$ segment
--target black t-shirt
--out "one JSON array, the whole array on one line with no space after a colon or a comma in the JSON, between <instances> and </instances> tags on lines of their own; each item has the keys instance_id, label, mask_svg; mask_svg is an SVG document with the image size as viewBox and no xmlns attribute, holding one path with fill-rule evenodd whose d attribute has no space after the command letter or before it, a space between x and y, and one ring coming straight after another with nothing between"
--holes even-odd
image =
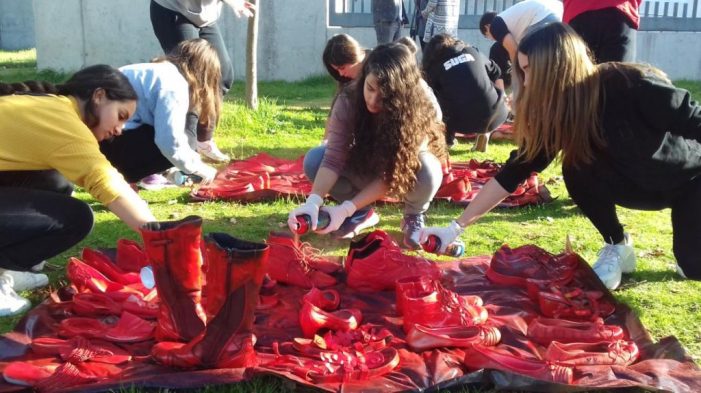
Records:
<instances>
[{"instance_id":1,"label":"black t-shirt","mask_svg":"<svg viewBox=\"0 0 701 393\"><path fill-rule=\"evenodd\" d=\"M501 77L503 81L506 89L511 86L511 78L512 64L508 52L501 43L495 42L490 49L489 55L489 59L495 62L499 67L501 71Z\"/></svg>"},{"instance_id":2,"label":"black t-shirt","mask_svg":"<svg viewBox=\"0 0 701 393\"><path fill-rule=\"evenodd\" d=\"M679 187L701 174L701 108L691 97L688 91L676 87L653 73L647 72L643 74L613 63L602 64L601 79L602 97L601 124L606 146L595 154L596 166L603 166L629 179L643 189L661 192L670 191ZM541 153L533 162L525 162L515 159L516 152L512 152L511 158L495 178L505 190L512 191L534 171L539 172L546 168L552 160Z\"/></svg>"},{"instance_id":3,"label":"black t-shirt","mask_svg":"<svg viewBox=\"0 0 701 393\"><path fill-rule=\"evenodd\" d=\"M500 70L496 63L488 59L474 47L466 46L445 55L440 61L436 61L428 71L428 81L439 102L447 128L449 132L485 132L490 119L504 101L499 99L502 93L494 87L493 82L499 78L501 74Z\"/></svg>"}]
</instances>

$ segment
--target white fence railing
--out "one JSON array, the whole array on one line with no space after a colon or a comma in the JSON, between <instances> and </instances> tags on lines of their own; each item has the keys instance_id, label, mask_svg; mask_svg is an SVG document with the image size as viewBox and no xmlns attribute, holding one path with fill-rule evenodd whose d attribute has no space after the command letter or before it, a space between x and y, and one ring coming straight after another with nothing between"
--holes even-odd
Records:
<instances>
[{"instance_id":1,"label":"white fence railing","mask_svg":"<svg viewBox=\"0 0 701 393\"><path fill-rule=\"evenodd\" d=\"M642 20L640 30L647 31L701 31L701 0L647 0L642 3L640 12ZM351 27L372 27L371 0L329 0L329 22L330 26ZM501 11L522 0L460 0L461 9L459 23L459 29L476 29L481 15L487 11ZM414 12L414 0L404 0L406 14L410 19Z\"/></svg>"}]
</instances>

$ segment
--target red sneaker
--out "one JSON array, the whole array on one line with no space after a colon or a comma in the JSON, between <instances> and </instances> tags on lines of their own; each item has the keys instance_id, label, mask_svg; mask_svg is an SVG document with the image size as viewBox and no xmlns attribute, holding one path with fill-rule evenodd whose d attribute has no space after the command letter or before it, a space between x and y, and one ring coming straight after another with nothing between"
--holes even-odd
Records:
<instances>
[{"instance_id":1,"label":"red sneaker","mask_svg":"<svg viewBox=\"0 0 701 393\"><path fill-rule=\"evenodd\" d=\"M415 293L405 292L406 299L403 325L404 331L408 334L415 325L421 325L433 328L455 326L473 326L483 324L488 318L488 311L480 305L481 301L474 300L475 297L463 298L453 292L442 287L441 283L436 283L433 291L429 292L419 291Z\"/></svg>"},{"instance_id":2,"label":"red sneaker","mask_svg":"<svg viewBox=\"0 0 701 393\"><path fill-rule=\"evenodd\" d=\"M398 315L404 315L404 310L406 309L407 295L414 296L421 293L428 294L435 290L434 279L428 276L410 276L398 279L395 284L396 298L396 307Z\"/></svg>"},{"instance_id":3,"label":"red sneaker","mask_svg":"<svg viewBox=\"0 0 701 393\"><path fill-rule=\"evenodd\" d=\"M486 347L479 345L474 345L465 349L464 364L471 370L490 369L509 372L526 376L540 380L564 384L571 384L573 380L573 371L571 367L554 364L538 359L534 355L530 353L512 346L505 345L493 347Z\"/></svg>"},{"instance_id":4,"label":"red sneaker","mask_svg":"<svg viewBox=\"0 0 701 393\"><path fill-rule=\"evenodd\" d=\"M542 315L552 318L560 319L593 320L599 317L604 318L612 314L615 310L615 305L607 301L603 297L603 293L599 291L585 291L579 288L573 287L552 285L548 291L542 291L538 293L538 302Z\"/></svg>"},{"instance_id":5,"label":"red sneaker","mask_svg":"<svg viewBox=\"0 0 701 393\"><path fill-rule=\"evenodd\" d=\"M51 377L60 365L58 364L51 364L43 366L38 366L28 362L14 361L7 364L2 373L4 380L11 384L23 386L36 386L41 381Z\"/></svg>"},{"instance_id":6,"label":"red sneaker","mask_svg":"<svg viewBox=\"0 0 701 393\"><path fill-rule=\"evenodd\" d=\"M308 288L317 287L322 288L332 286L337 283L336 279L315 266L327 266L330 262L319 257L319 251L306 244L296 243L291 235L285 233L271 232L267 242L270 247L268 262L268 274L272 279L282 283Z\"/></svg>"},{"instance_id":7,"label":"red sneaker","mask_svg":"<svg viewBox=\"0 0 701 393\"><path fill-rule=\"evenodd\" d=\"M332 289L324 290L320 290L316 288L312 288L311 290L304 295L301 299L302 303L307 302L326 311L332 311L338 308L340 301L340 295L337 291Z\"/></svg>"},{"instance_id":8,"label":"red sneaker","mask_svg":"<svg viewBox=\"0 0 701 393\"><path fill-rule=\"evenodd\" d=\"M561 319L554 319L539 317L532 320L528 326L527 337L535 342L546 346L555 341L563 343L569 343L573 342L584 343L589 343L605 341L615 341L623 339L624 335L624 331L621 327L614 325L605 325L603 319L597 317L593 322L586 321L578 322Z\"/></svg>"},{"instance_id":9,"label":"red sneaker","mask_svg":"<svg viewBox=\"0 0 701 393\"><path fill-rule=\"evenodd\" d=\"M111 298L103 293L94 293L87 292L74 295L72 308L76 315L81 316L90 317L110 315L120 315L122 311L122 306Z\"/></svg>"},{"instance_id":10,"label":"red sneaker","mask_svg":"<svg viewBox=\"0 0 701 393\"><path fill-rule=\"evenodd\" d=\"M113 326L93 318L78 317L66 318L60 322L59 326L58 335L65 337L69 337L82 336L88 338L96 338L118 343L121 342L126 343L143 341L152 339L154 331L155 325L136 316L127 312L123 312L117 323Z\"/></svg>"},{"instance_id":11,"label":"red sneaker","mask_svg":"<svg viewBox=\"0 0 701 393\"><path fill-rule=\"evenodd\" d=\"M593 343L571 343L567 344L554 341L550 344L545 354L545 358L549 361L564 366L601 365L619 365L626 366L631 364L636 361L639 355L639 351L637 345L632 341L618 340L613 342L609 341L605 341Z\"/></svg>"},{"instance_id":12,"label":"red sneaker","mask_svg":"<svg viewBox=\"0 0 701 393\"><path fill-rule=\"evenodd\" d=\"M304 337L313 337L320 329L324 328L336 331L347 331L356 329L362 320L362 314L360 310L356 309L343 309L333 312L326 312L306 300L299 313L299 321Z\"/></svg>"},{"instance_id":13,"label":"red sneaker","mask_svg":"<svg viewBox=\"0 0 701 393\"><path fill-rule=\"evenodd\" d=\"M454 347L463 348L478 344L486 346L495 346L501 339L501 334L498 328L490 326L474 326L468 327L462 326L442 327L432 328L419 325L414 325L410 330L406 338L407 343L415 352L422 352L430 349L446 347L447 348Z\"/></svg>"},{"instance_id":14,"label":"red sneaker","mask_svg":"<svg viewBox=\"0 0 701 393\"><path fill-rule=\"evenodd\" d=\"M411 276L427 276L438 280L442 273L434 262L418 256L411 256L403 254L394 241L389 241L387 234L381 235L375 231L357 242L351 244L345 264L347 275L347 283L349 287L359 290L368 291L394 290L396 281Z\"/></svg>"},{"instance_id":15,"label":"red sneaker","mask_svg":"<svg viewBox=\"0 0 701 393\"><path fill-rule=\"evenodd\" d=\"M486 274L491 281L497 284L523 287L527 288L527 280L539 281L548 284L566 283L571 280L578 265L578 259L570 257L566 254L562 256L556 256L534 245L526 245L513 249L504 244L494 255Z\"/></svg>"},{"instance_id":16,"label":"red sneaker","mask_svg":"<svg viewBox=\"0 0 701 393\"><path fill-rule=\"evenodd\" d=\"M40 337L33 339L31 344L32 352L38 355L47 356L60 356L62 360L74 363L88 361L115 364L120 364L131 360L132 356L128 352L117 346L106 341L94 340L89 340L79 335L68 340L48 337Z\"/></svg>"}]
</instances>

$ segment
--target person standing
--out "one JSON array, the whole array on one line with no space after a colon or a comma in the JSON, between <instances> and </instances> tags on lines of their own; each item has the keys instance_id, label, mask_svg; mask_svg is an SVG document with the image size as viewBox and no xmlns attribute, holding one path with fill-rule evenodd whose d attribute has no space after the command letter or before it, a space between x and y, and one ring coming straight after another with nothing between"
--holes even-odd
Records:
<instances>
[{"instance_id":1,"label":"person standing","mask_svg":"<svg viewBox=\"0 0 701 393\"><path fill-rule=\"evenodd\" d=\"M150 7L150 18L153 30L165 54L169 53L182 41L201 38L209 42L214 48L218 56L221 67L221 87L223 97L231 89L234 79L234 69L217 22L220 17L224 3L229 4L237 16L250 17L255 10L255 5L243 0L151 0ZM219 119L202 118L199 113L189 113L189 121L197 124L197 151L208 159L218 162L224 162L229 161L229 157L220 151L213 139L214 126Z\"/></svg>"},{"instance_id":2,"label":"person standing","mask_svg":"<svg viewBox=\"0 0 701 393\"><path fill-rule=\"evenodd\" d=\"M420 43L421 49L423 50L426 44L423 40L424 34L425 34L426 20L421 13L422 10L425 9L428 2L428 0L414 0L414 5L415 9L413 19L412 17L410 32L410 37L414 40L417 36Z\"/></svg>"},{"instance_id":3,"label":"person standing","mask_svg":"<svg viewBox=\"0 0 701 393\"><path fill-rule=\"evenodd\" d=\"M595 56L595 61L600 63L610 61L634 62L635 56L636 34L640 24L639 7L643 0L563 0L564 6L563 22L567 23L581 36Z\"/></svg>"},{"instance_id":4,"label":"person standing","mask_svg":"<svg viewBox=\"0 0 701 393\"><path fill-rule=\"evenodd\" d=\"M377 45L385 44L395 41L400 37L403 11L402 6L402 0L372 0L371 6L376 35Z\"/></svg>"},{"instance_id":5,"label":"person standing","mask_svg":"<svg viewBox=\"0 0 701 393\"><path fill-rule=\"evenodd\" d=\"M428 43L432 37L441 34L446 34L457 38L458 31L459 11L460 0L428 0L426 7L422 9L421 14L427 21L423 38L423 42Z\"/></svg>"}]
</instances>

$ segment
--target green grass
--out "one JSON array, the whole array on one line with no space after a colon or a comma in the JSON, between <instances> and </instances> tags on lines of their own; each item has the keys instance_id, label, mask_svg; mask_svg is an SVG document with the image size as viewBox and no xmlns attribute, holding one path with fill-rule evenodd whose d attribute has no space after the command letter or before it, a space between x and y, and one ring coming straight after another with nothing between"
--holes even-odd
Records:
<instances>
[{"instance_id":1,"label":"green grass","mask_svg":"<svg viewBox=\"0 0 701 393\"><path fill-rule=\"evenodd\" d=\"M638 270L627 278L614 296L633 307L654 339L675 335L697 361L701 356L701 312L701 283L678 278L673 270L672 240L669 210L649 212L618 209L621 220L633 237L638 258ZM237 83L225 102L222 120L215 137L219 146L235 158L244 158L261 151L288 158L296 158L321 140L329 103L335 87L328 78L315 78L297 83L269 82L259 83L260 107L256 113L243 106L244 85ZM572 238L574 249L592 263L602 243L598 233L572 202L564 187L559 166L552 165L541 176L557 200L545 206L493 211L462 235L470 255L491 254L504 243L515 246L531 242L553 252L562 251L567 234ZM155 192L140 192L158 218L163 220L176 219L193 213L204 217L204 231L225 231L242 238L259 241L267 237L268 231L284 228L287 214L300 201L290 200L245 204L228 202L188 203L187 189L172 189ZM95 212L95 227L91 235L77 246L50 260L53 265L64 266L68 257L78 255L82 247L113 247L118 239L124 237L138 239L138 235L131 231L85 192L78 192L76 196L90 204ZM7 81L48 78L57 82L66 76L53 73L37 73L34 68L34 52L0 52L0 80ZM512 143L495 141L490 144L488 153L470 152L471 142L460 140L460 145L451 153L453 162L471 159L504 161L513 147ZM278 379L265 378L234 386L205 390L212 392L291 391L290 385ZM460 214L462 208L438 201L429 209L429 225L444 225ZM399 238L400 206L382 205L377 208L382 218L379 227ZM311 235L305 239L329 253L343 255L349 244ZM65 283L64 270L50 272L52 287L59 287ZM683 81L680 85L692 91L697 98L701 97L701 82ZM8 332L20 318L0 318L0 332ZM46 290L23 294L36 304L45 298Z\"/></svg>"}]
</instances>

